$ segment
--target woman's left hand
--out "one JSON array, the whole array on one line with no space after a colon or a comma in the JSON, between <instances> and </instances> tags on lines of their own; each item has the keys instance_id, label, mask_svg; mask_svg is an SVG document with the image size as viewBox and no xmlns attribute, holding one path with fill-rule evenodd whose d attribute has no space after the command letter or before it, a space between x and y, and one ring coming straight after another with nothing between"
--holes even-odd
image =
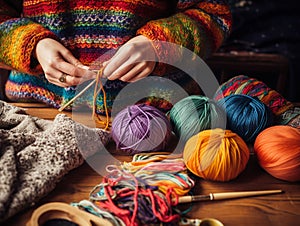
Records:
<instances>
[{"instance_id":1,"label":"woman's left hand","mask_svg":"<svg viewBox=\"0 0 300 226\"><path fill-rule=\"evenodd\" d=\"M109 61L102 63L105 68L103 72L104 77L106 77L110 80L114 80L118 79L125 82L133 82L148 76L154 70L156 63L156 54L151 40L141 34L131 39L120 48L112 58Z\"/></svg>"}]
</instances>

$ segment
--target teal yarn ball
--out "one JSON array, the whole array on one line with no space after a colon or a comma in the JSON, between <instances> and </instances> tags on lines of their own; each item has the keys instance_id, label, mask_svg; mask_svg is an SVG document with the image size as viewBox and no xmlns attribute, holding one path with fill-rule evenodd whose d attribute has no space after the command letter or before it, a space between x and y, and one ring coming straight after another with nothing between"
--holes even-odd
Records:
<instances>
[{"instance_id":1,"label":"teal yarn ball","mask_svg":"<svg viewBox=\"0 0 300 226\"><path fill-rule=\"evenodd\" d=\"M194 135L204 130L216 128L224 128L226 120L226 116L224 110L213 100L205 96L197 95L192 95L180 100L180 101L175 104L171 109L169 113L170 121L173 128L174 133L184 142Z\"/></svg>"},{"instance_id":2,"label":"teal yarn ball","mask_svg":"<svg viewBox=\"0 0 300 226\"><path fill-rule=\"evenodd\" d=\"M239 135L244 141L248 143L253 142L259 133L266 128L273 124L273 115L269 108L261 101L257 98L242 94L232 94L218 101L221 107L226 111L227 117L227 129L231 130Z\"/></svg>"}]
</instances>

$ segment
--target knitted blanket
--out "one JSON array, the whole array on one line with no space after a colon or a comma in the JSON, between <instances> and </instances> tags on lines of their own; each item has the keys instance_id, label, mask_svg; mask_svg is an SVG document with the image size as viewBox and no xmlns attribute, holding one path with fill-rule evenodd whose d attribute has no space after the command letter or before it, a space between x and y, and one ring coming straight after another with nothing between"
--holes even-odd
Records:
<instances>
[{"instance_id":1,"label":"knitted blanket","mask_svg":"<svg viewBox=\"0 0 300 226\"><path fill-rule=\"evenodd\" d=\"M62 177L71 170L81 165L84 161L83 156L90 156L94 154L99 147L99 143L95 142L95 135L105 145L110 141L110 134L100 129L90 128L75 122L70 118L63 114L58 114L53 121L42 119L28 115L22 109L0 101L0 223L18 212L32 205L53 190ZM78 137L80 137L80 143L81 147L85 147L84 153L79 149L78 142Z\"/></svg>"}]
</instances>

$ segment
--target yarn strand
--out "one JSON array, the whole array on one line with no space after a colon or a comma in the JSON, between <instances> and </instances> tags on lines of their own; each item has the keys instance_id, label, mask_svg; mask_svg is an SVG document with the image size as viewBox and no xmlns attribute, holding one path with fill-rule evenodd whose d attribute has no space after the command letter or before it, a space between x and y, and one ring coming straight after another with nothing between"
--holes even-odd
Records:
<instances>
[{"instance_id":1,"label":"yarn strand","mask_svg":"<svg viewBox=\"0 0 300 226\"><path fill-rule=\"evenodd\" d=\"M90 200L99 210L107 211L125 224L130 226L145 225L160 223L174 223L179 221L180 215L176 208L179 196L187 194L194 185L194 181L189 177L181 155L173 155L166 152L152 153L136 154L131 162L125 162L119 166L113 165L108 165L105 170L109 173L103 178L102 182L93 189L90 194Z\"/></svg>"},{"instance_id":2,"label":"yarn strand","mask_svg":"<svg viewBox=\"0 0 300 226\"><path fill-rule=\"evenodd\" d=\"M106 93L101 80L103 73L104 67L101 67L99 71L97 72L95 88L94 87L93 103L93 107L92 118L98 123L104 125L104 129L107 130L109 126L109 117L108 110L107 106ZM106 118L104 122L97 113L97 97L100 92L101 90L103 94L103 103L105 111L105 116ZM100 86L100 87L98 90L98 86Z\"/></svg>"}]
</instances>

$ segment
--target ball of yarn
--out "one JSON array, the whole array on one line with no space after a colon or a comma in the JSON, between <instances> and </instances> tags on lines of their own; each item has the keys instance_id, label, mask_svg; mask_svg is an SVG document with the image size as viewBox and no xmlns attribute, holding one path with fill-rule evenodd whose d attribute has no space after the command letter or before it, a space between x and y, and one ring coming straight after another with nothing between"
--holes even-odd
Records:
<instances>
[{"instance_id":1,"label":"ball of yarn","mask_svg":"<svg viewBox=\"0 0 300 226\"><path fill-rule=\"evenodd\" d=\"M258 134L263 130L268 127L272 125L273 121L273 116L272 114L266 105L256 98L251 97L246 95L237 94L235 95L230 95L218 101L219 104L225 109L227 116L227 129L231 130L236 133L241 137L247 142L253 142Z\"/></svg>"},{"instance_id":2,"label":"ball of yarn","mask_svg":"<svg viewBox=\"0 0 300 226\"><path fill-rule=\"evenodd\" d=\"M222 128L225 123L225 113L223 109L213 100L205 96L197 95L191 95L181 100L175 104L172 108L169 113L171 125L173 126L174 133L184 141L184 143L191 137L201 131L218 127Z\"/></svg>"},{"instance_id":3,"label":"ball of yarn","mask_svg":"<svg viewBox=\"0 0 300 226\"><path fill-rule=\"evenodd\" d=\"M289 125L296 128L300 129L300 106L294 106L286 111L278 117L282 123L282 125Z\"/></svg>"},{"instance_id":4,"label":"ball of yarn","mask_svg":"<svg viewBox=\"0 0 300 226\"><path fill-rule=\"evenodd\" d=\"M243 75L233 77L226 82L221 85L217 91L214 98L215 100L219 100L230 95L235 94L242 94L258 98L262 102L272 111L274 115L278 116L294 105L285 99L281 94L267 86L266 84L261 81L257 79L253 78Z\"/></svg>"},{"instance_id":5,"label":"ball of yarn","mask_svg":"<svg viewBox=\"0 0 300 226\"><path fill-rule=\"evenodd\" d=\"M217 129L208 130L202 131L189 139L185 145L183 155L184 161L188 169L195 175L208 180L219 181L228 181L237 177L245 168L249 160L250 152L247 145L241 137L229 130L225 130L217 128Z\"/></svg>"},{"instance_id":6,"label":"ball of yarn","mask_svg":"<svg viewBox=\"0 0 300 226\"><path fill-rule=\"evenodd\" d=\"M257 137L254 144L254 151L257 157L259 163L261 167L271 175L279 179L287 181L292 182L300 181L300 130L296 128L290 126L280 125L276 125L268 128L261 132Z\"/></svg>"},{"instance_id":7,"label":"ball of yarn","mask_svg":"<svg viewBox=\"0 0 300 226\"><path fill-rule=\"evenodd\" d=\"M148 151L156 151L165 149L167 143L171 136L172 132L172 128L167 116L155 107L143 104L138 104L136 105L132 105L127 107L118 113L113 120L112 125L111 131L112 137L115 142L118 149L123 151L128 154L135 154Z\"/></svg>"}]
</instances>

